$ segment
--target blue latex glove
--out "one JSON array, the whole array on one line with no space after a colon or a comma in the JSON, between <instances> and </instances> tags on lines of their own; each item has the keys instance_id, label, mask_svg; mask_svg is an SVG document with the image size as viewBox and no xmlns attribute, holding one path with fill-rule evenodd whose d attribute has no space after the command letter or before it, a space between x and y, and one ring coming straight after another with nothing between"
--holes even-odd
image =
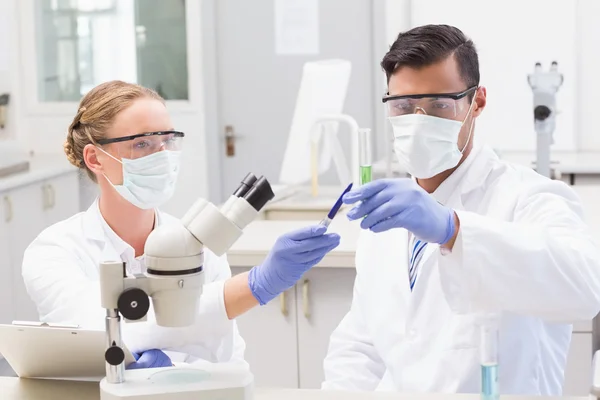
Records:
<instances>
[{"instance_id":1,"label":"blue latex glove","mask_svg":"<svg viewBox=\"0 0 600 400\"><path fill-rule=\"evenodd\" d=\"M160 350L156 349L152 349L144 352L140 355L133 353L133 355L136 360L136 362L129 364L125 369L139 369L154 368L169 367L173 365L173 364L169 357L165 353Z\"/></svg>"},{"instance_id":2,"label":"blue latex glove","mask_svg":"<svg viewBox=\"0 0 600 400\"><path fill-rule=\"evenodd\" d=\"M340 236L334 233L326 233L327 228L321 225L315 225L288 233L278 238L270 252L262 264L253 268L249 274L249 286L255 298L263 305L294 285L302 276L308 270L322 260L325 255L340 244Z\"/></svg>"},{"instance_id":3,"label":"blue latex glove","mask_svg":"<svg viewBox=\"0 0 600 400\"><path fill-rule=\"evenodd\" d=\"M347 215L349 219L354 220L365 217L361 222L361 228L370 230L374 232L381 232L396 228L404 228L413 233L416 237L429 243L445 244L453 237L455 229L454 211L440 204L430 195L409 178L387 179L375 180L347 193L343 198L344 203L351 204L361 201L359 205L352 208Z\"/></svg>"}]
</instances>

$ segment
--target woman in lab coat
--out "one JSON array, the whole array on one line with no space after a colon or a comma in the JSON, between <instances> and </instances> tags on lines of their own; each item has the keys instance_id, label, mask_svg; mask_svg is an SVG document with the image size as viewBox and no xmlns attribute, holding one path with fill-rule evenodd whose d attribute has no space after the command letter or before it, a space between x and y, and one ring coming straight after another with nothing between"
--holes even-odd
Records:
<instances>
[{"instance_id":1,"label":"woman in lab coat","mask_svg":"<svg viewBox=\"0 0 600 400\"><path fill-rule=\"evenodd\" d=\"M75 215L44 230L25 251L22 272L27 290L37 307L41 321L76 324L84 328L104 329L105 310L100 307L99 277L99 263L116 259L126 262L128 275L145 272L144 247L147 237L156 226L178 222L172 217L156 209L171 197L177 177L183 133L174 131L163 99L153 91L140 86L112 80L93 89L81 101L79 110L70 126L64 148L70 162L87 173L92 180L98 183L100 195L87 211ZM280 237L263 263L249 272L232 277L226 258L216 256L206 248L204 255L205 284L195 325L183 328L166 328L156 325L153 310L149 312L147 322L122 324L124 342L140 359L129 368L142 368L168 366L175 362L244 362L244 344L233 319L256 305L266 303L291 286L310 268L339 243L339 236L325 233L324 227L309 227Z\"/></svg>"},{"instance_id":2,"label":"woman in lab coat","mask_svg":"<svg viewBox=\"0 0 600 400\"><path fill-rule=\"evenodd\" d=\"M572 321L593 319L600 309L600 254L583 219L583 212L579 199L566 184L542 177L531 169L504 162L487 146L473 146L475 120L486 106L486 90L479 86L478 56L472 42L457 28L432 24L401 33L381 63L388 77L389 95L385 96L395 137L394 148L400 164L413 178L378 180L345 195L344 203L360 203L348 213L350 219L359 219L362 227L356 255L357 276L351 308L332 336L325 366L324 388L416 392L479 392L481 387L480 362L498 363L500 393L561 396L567 355L571 339ZM488 360L480 358L480 328L499 327L499 352ZM498 104L511 116L512 104Z\"/></svg>"}]
</instances>

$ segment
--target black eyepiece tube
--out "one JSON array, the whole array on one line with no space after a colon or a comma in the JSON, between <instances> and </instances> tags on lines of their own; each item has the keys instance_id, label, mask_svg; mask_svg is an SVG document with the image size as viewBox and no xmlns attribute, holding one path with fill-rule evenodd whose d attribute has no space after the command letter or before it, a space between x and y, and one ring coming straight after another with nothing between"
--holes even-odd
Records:
<instances>
[{"instance_id":1,"label":"black eyepiece tube","mask_svg":"<svg viewBox=\"0 0 600 400\"><path fill-rule=\"evenodd\" d=\"M255 210L260 211L268 201L272 200L275 196L269 183L265 177L261 176L254 184L252 188L244 195L244 198Z\"/></svg>"},{"instance_id":2,"label":"black eyepiece tube","mask_svg":"<svg viewBox=\"0 0 600 400\"><path fill-rule=\"evenodd\" d=\"M246 175L246 176L241 182L240 186L234 191L233 195L237 197L244 197L244 196L252 187L257 180L257 177L251 172Z\"/></svg>"}]
</instances>

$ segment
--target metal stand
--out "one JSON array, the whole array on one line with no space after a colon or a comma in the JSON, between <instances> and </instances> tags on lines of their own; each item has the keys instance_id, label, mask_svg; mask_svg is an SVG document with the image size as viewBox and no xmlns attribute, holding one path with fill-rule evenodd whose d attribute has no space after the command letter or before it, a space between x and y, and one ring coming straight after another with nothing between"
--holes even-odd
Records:
<instances>
[{"instance_id":1,"label":"metal stand","mask_svg":"<svg viewBox=\"0 0 600 400\"><path fill-rule=\"evenodd\" d=\"M106 324L107 342L107 351L105 352L106 368L106 376L108 383L116 384L124 382L124 362L125 356L121 346L122 346L120 323L121 318L119 315L118 310L107 310Z\"/></svg>"}]
</instances>

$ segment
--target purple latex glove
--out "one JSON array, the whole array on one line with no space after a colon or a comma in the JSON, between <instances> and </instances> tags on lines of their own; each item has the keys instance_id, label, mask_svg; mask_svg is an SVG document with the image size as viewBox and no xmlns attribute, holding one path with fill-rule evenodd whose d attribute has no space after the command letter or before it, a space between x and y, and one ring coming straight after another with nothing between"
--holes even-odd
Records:
<instances>
[{"instance_id":1,"label":"purple latex glove","mask_svg":"<svg viewBox=\"0 0 600 400\"><path fill-rule=\"evenodd\" d=\"M173 366L173 364L169 357L163 352L157 349L153 349L144 352L140 355L133 353L136 362L129 364L125 369L138 369L155 368L168 367Z\"/></svg>"},{"instance_id":2,"label":"purple latex glove","mask_svg":"<svg viewBox=\"0 0 600 400\"><path fill-rule=\"evenodd\" d=\"M381 232L396 228L404 228L411 232L418 238L429 243L445 244L453 237L455 229L454 212L453 210L440 204L414 181L408 178L382 179L373 181L349 192L342 198L345 204L361 203L350 210L347 215L350 220L365 218L361 222L361 228L370 230L374 232Z\"/></svg>"},{"instance_id":3,"label":"purple latex glove","mask_svg":"<svg viewBox=\"0 0 600 400\"><path fill-rule=\"evenodd\" d=\"M306 271L321 261L325 255L340 244L340 236L334 233L326 233L327 227L320 225L315 225L288 233L280 236L262 264L253 268L249 275L249 286L255 298L263 305L294 285Z\"/></svg>"}]
</instances>

